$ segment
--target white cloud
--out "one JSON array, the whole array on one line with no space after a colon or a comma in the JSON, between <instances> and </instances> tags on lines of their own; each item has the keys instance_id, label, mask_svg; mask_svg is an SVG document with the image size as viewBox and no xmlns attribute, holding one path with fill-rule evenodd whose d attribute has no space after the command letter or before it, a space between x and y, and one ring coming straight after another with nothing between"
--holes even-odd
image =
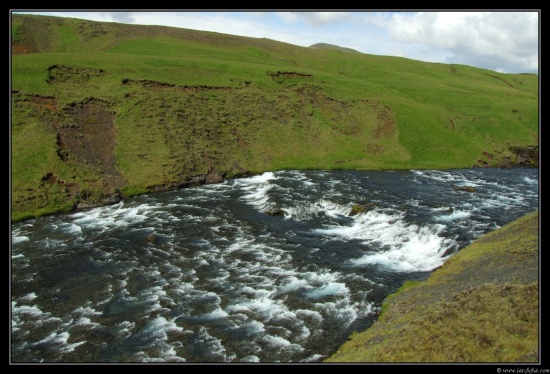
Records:
<instances>
[{"instance_id":1,"label":"white cloud","mask_svg":"<svg viewBox=\"0 0 550 374\"><path fill-rule=\"evenodd\" d=\"M133 12L108 12L107 16L110 17L113 21L121 23L134 23L136 22L136 18L134 17Z\"/></svg>"},{"instance_id":2,"label":"white cloud","mask_svg":"<svg viewBox=\"0 0 550 374\"><path fill-rule=\"evenodd\" d=\"M528 71L538 70L538 37L539 21L537 12L422 12L418 13L397 13L386 19L378 20L378 24L387 29L392 39L397 42L410 43L427 46L433 49L443 49L451 52L445 62L470 64L491 69L514 70L519 73L521 69Z\"/></svg>"},{"instance_id":3,"label":"white cloud","mask_svg":"<svg viewBox=\"0 0 550 374\"><path fill-rule=\"evenodd\" d=\"M350 18L350 13L346 12L289 12L294 18L294 20L303 20L310 25L319 26L330 24L335 22L339 22L351 19Z\"/></svg>"}]
</instances>

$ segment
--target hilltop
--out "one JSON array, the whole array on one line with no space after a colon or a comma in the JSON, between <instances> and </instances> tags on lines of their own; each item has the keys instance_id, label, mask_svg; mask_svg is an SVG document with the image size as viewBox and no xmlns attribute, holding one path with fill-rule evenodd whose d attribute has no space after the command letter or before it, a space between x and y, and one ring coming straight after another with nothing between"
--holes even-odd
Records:
<instances>
[{"instance_id":1,"label":"hilltop","mask_svg":"<svg viewBox=\"0 0 550 374\"><path fill-rule=\"evenodd\" d=\"M358 51L350 48L342 47L339 46L326 43L317 43L310 46L309 47L309 48L318 49L322 49L335 50L340 52L353 53L362 53Z\"/></svg>"},{"instance_id":2,"label":"hilltop","mask_svg":"<svg viewBox=\"0 0 550 374\"><path fill-rule=\"evenodd\" d=\"M12 14L11 31L11 204L12 222L52 213L112 203L133 195L223 181L230 178L283 169L439 169L538 164L539 83L536 74L505 74L463 65L434 64L395 57L339 52L339 48L306 48L267 39L250 38L170 27L133 25L54 17Z\"/></svg>"}]
</instances>

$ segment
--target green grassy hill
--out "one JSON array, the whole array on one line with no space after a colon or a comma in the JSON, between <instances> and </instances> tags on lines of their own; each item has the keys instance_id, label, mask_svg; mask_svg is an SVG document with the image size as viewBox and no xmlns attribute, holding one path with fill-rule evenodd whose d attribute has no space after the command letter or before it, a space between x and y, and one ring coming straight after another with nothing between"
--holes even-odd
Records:
<instances>
[{"instance_id":1,"label":"green grassy hill","mask_svg":"<svg viewBox=\"0 0 550 374\"><path fill-rule=\"evenodd\" d=\"M339 46L326 43L317 43L310 46L309 47L309 48L318 49L335 50L336 51L350 53L362 53L358 51L350 48L342 47Z\"/></svg>"},{"instance_id":2,"label":"green grassy hill","mask_svg":"<svg viewBox=\"0 0 550 374\"><path fill-rule=\"evenodd\" d=\"M89 206L118 201L121 197L218 181L228 178L281 169L440 169L538 163L538 75L526 74L504 74L468 66L427 63L401 58L300 47L274 41L167 27L105 23L66 18L12 14L11 76L12 80L11 135L12 221Z\"/></svg>"},{"instance_id":3,"label":"green grassy hill","mask_svg":"<svg viewBox=\"0 0 550 374\"><path fill-rule=\"evenodd\" d=\"M430 362L434 363L453 362L485 363L490 362L539 362L539 212L536 211L482 237L456 254L424 282L408 282L395 293L387 298L377 321L366 331L354 334L342 347L324 362Z\"/></svg>"}]
</instances>

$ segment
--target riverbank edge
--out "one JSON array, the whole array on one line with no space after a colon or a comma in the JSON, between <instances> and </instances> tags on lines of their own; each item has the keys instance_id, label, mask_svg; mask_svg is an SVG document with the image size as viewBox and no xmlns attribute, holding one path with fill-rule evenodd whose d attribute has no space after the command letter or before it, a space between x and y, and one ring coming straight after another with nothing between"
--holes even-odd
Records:
<instances>
[{"instance_id":1,"label":"riverbank edge","mask_svg":"<svg viewBox=\"0 0 550 374\"><path fill-rule=\"evenodd\" d=\"M307 171L312 170L333 171L337 170L360 171L391 171L393 172L419 170L440 170L444 171L449 170L486 168L509 168L513 167L532 168L538 168L538 160L535 165L516 163L512 163L505 166L489 166L457 167L445 169L417 168L395 168L373 169L339 168L330 169L318 168L294 169L287 169L267 170L259 172L247 172L240 176L234 176L229 178L221 177L212 180L208 180L208 175L201 176L196 178L195 182L184 185L173 187L157 187L150 190L137 192L133 194L125 195L118 191L111 195L94 204L87 204L85 203L65 205L57 209L40 213L22 214L13 211L13 204L11 204L11 192L10 195L10 205L12 205L12 210L10 210L10 222L13 224L39 218L45 216L68 213L74 213L100 207L112 205L122 202L123 200L142 195L147 195L161 192L174 191L187 188L199 187L203 185L224 183L228 180L246 178L263 174L269 172L275 172L283 170L292 170Z\"/></svg>"},{"instance_id":2,"label":"riverbank edge","mask_svg":"<svg viewBox=\"0 0 550 374\"><path fill-rule=\"evenodd\" d=\"M360 362L366 363L383 362L430 362L434 363L453 362L539 362L539 209L502 227L484 235L454 255L423 282L407 282L396 292L385 299L380 316L372 326L363 332L354 333L333 355L323 361L327 363Z\"/></svg>"}]
</instances>

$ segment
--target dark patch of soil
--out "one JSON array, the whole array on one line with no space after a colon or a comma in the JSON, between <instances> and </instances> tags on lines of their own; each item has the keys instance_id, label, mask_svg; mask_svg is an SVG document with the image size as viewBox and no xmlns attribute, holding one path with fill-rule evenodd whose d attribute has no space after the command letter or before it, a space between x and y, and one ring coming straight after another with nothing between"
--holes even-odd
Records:
<instances>
[{"instance_id":1,"label":"dark patch of soil","mask_svg":"<svg viewBox=\"0 0 550 374\"><path fill-rule=\"evenodd\" d=\"M31 45L29 44L25 45L21 44L14 44L16 45L12 45L12 55L19 55L24 54L37 53L36 52L35 48Z\"/></svg>"},{"instance_id":2,"label":"dark patch of soil","mask_svg":"<svg viewBox=\"0 0 550 374\"><path fill-rule=\"evenodd\" d=\"M118 177L120 176L115 167L115 159L114 150L116 143L116 132L114 126L114 121L115 115L107 110L102 102L93 100L85 103L76 104L64 110L74 121L76 126L72 127L64 126L55 126L58 134L58 153L66 155L65 157L77 163L97 167L105 177Z\"/></svg>"},{"instance_id":3,"label":"dark patch of soil","mask_svg":"<svg viewBox=\"0 0 550 374\"><path fill-rule=\"evenodd\" d=\"M378 125L373 134L376 139L383 137L391 136L397 129L397 126L393 117L391 108L388 106L380 106L377 108L377 116L379 125Z\"/></svg>"}]
</instances>

